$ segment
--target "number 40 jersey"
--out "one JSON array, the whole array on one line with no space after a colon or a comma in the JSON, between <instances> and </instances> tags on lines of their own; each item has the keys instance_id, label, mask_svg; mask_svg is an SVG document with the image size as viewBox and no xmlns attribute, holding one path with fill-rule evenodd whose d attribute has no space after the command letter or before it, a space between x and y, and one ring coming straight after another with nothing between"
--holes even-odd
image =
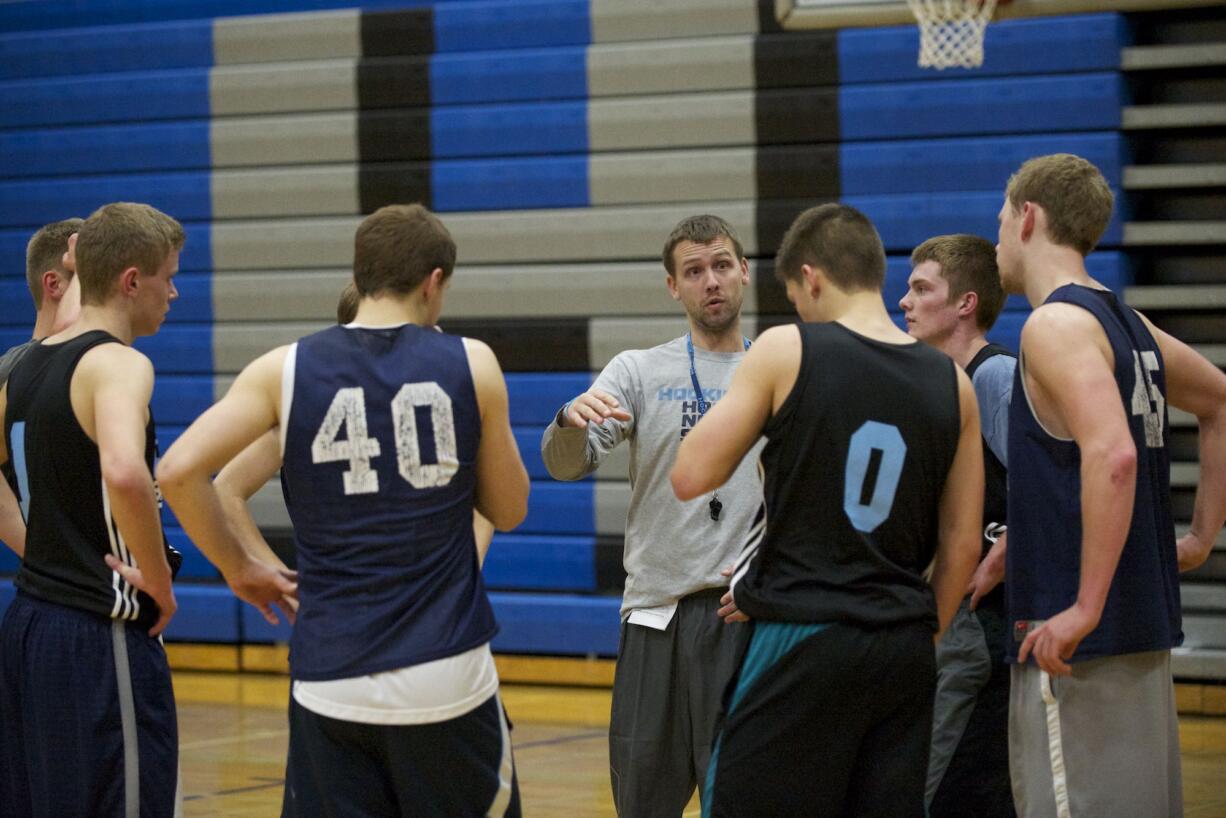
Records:
<instances>
[{"instance_id":1,"label":"number 40 jersey","mask_svg":"<svg viewBox=\"0 0 1226 818\"><path fill-rule=\"evenodd\" d=\"M295 534L300 606L291 641L291 672L298 681L324 681L378 673L457 655L490 641L497 629L478 566L472 523L480 415L463 339L410 323L387 328L333 327L300 340L289 351L282 377L283 466L280 478Z\"/></svg>"},{"instance_id":2,"label":"number 40 jersey","mask_svg":"<svg viewBox=\"0 0 1226 818\"><path fill-rule=\"evenodd\" d=\"M798 325L803 344L796 384L764 429L767 442L760 459L765 473L765 533L748 543L733 575L736 605L754 620L849 624L870 628L921 622L937 629L935 597L922 575L937 547L938 506L958 444L961 423L955 363L926 343L884 343L855 333L836 323Z\"/></svg>"}]
</instances>

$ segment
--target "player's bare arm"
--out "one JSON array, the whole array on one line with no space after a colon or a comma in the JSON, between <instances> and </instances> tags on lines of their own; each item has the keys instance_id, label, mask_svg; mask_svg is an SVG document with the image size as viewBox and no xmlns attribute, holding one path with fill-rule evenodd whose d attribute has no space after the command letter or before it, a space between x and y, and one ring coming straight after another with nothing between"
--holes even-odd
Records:
<instances>
[{"instance_id":1,"label":"player's bare arm","mask_svg":"<svg viewBox=\"0 0 1226 818\"><path fill-rule=\"evenodd\" d=\"M1176 542L1180 570L1191 570L1204 563L1212 551L1214 543L1226 520L1226 374L1186 344L1157 328L1145 319L1161 350L1166 372L1167 399L1170 404L1194 415L1199 423L1199 474L1190 531Z\"/></svg>"},{"instance_id":2,"label":"player's bare arm","mask_svg":"<svg viewBox=\"0 0 1226 818\"><path fill-rule=\"evenodd\" d=\"M970 379L960 367L955 367L959 392L960 432L957 450L946 479L940 502L938 521L938 543L931 582L936 600L939 625L938 639L950 623L962 599L979 557L985 481L978 405Z\"/></svg>"},{"instance_id":3,"label":"player's bare arm","mask_svg":"<svg viewBox=\"0 0 1226 818\"><path fill-rule=\"evenodd\" d=\"M273 625L278 621L272 606L296 595L293 573L273 568L255 558L242 546L228 524L211 476L247 447L278 424L281 372L288 349L283 346L257 359L242 372L226 396L197 419L172 446L158 465L158 476L162 490L186 532L211 562L219 568L235 595L257 608Z\"/></svg>"},{"instance_id":4,"label":"player's bare arm","mask_svg":"<svg viewBox=\"0 0 1226 818\"><path fill-rule=\"evenodd\" d=\"M1043 424L1052 434L1076 440L1080 453L1082 535L1079 591L1074 604L1028 634L1019 651L1020 663L1033 653L1040 668L1056 676L1072 672L1067 662L1082 639L1098 625L1132 518L1135 489L1137 455L1114 375L1114 359L1103 330L1090 313L1071 304L1050 304L1038 308L1024 326L1021 342L1027 392Z\"/></svg>"},{"instance_id":5,"label":"player's bare arm","mask_svg":"<svg viewBox=\"0 0 1226 818\"><path fill-rule=\"evenodd\" d=\"M239 541L255 558L275 568L286 569L285 565L268 544L251 514L247 501L274 476L281 467L282 459L278 427L264 433L224 467L213 481L223 512Z\"/></svg>"},{"instance_id":6,"label":"player's bare arm","mask_svg":"<svg viewBox=\"0 0 1226 818\"><path fill-rule=\"evenodd\" d=\"M497 530L507 531L519 525L526 515L530 482L516 444L509 421L508 398L505 380L496 357L487 344L466 337L464 341L481 415L481 437L477 455L476 474L476 508Z\"/></svg>"},{"instance_id":7,"label":"player's bare arm","mask_svg":"<svg viewBox=\"0 0 1226 818\"><path fill-rule=\"evenodd\" d=\"M670 477L675 494L681 500L690 500L725 484L747 453L761 436L763 428L794 386L800 368L801 344L799 332L794 325L768 329L751 347L735 373L728 391L703 417L682 442Z\"/></svg>"},{"instance_id":8,"label":"player's bare arm","mask_svg":"<svg viewBox=\"0 0 1226 818\"><path fill-rule=\"evenodd\" d=\"M155 600L159 609L159 618L150 631L151 636L161 633L174 615L177 605L173 592L171 572L166 559L153 479L145 460L145 433L154 380L153 365L143 354L121 344L105 344L89 349L82 358L72 379L70 392L73 411L85 432L97 445L102 477L114 520L136 563L136 567L125 565L108 554L107 563Z\"/></svg>"}]
</instances>

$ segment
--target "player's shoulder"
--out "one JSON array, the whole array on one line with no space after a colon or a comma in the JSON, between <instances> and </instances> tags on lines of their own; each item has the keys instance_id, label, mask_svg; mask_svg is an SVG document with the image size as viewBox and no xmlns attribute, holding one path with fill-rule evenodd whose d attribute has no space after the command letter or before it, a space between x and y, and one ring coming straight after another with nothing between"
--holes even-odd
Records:
<instances>
[{"instance_id":1,"label":"player's shoulder","mask_svg":"<svg viewBox=\"0 0 1226 818\"><path fill-rule=\"evenodd\" d=\"M116 342L99 343L91 347L82 354L78 366L87 370L103 368L116 374L154 372L151 360L142 352L121 342Z\"/></svg>"}]
</instances>

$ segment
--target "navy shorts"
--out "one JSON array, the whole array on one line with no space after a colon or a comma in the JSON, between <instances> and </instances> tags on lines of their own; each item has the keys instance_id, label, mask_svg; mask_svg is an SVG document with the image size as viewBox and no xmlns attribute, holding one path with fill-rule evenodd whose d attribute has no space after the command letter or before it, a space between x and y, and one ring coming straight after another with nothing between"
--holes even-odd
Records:
<instances>
[{"instance_id":1,"label":"navy shorts","mask_svg":"<svg viewBox=\"0 0 1226 818\"><path fill-rule=\"evenodd\" d=\"M290 744L282 818L389 816L493 816L518 818L521 813L508 725L497 694L470 712L448 721L415 725L377 725L338 720L314 713L290 698Z\"/></svg>"},{"instance_id":2,"label":"navy shorts","mask_svg":"<svg viewBox=\"0 0 1226 818\"><path fill-rule=\"evenodd\" d=\"M74 608L47 602L19 592L0 623L0 728L3 739L0 755L0 802L4 814L48 818L71 816L170 818L175 810L178 757L177 721L170 672L162 643L143 629Z\"/></svg>"}]
</instances>

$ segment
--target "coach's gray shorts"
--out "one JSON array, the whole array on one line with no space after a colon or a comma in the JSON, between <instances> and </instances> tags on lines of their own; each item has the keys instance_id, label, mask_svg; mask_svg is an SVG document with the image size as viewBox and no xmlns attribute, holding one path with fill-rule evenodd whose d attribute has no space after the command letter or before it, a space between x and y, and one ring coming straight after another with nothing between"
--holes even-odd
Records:
<instances>
[{"instance_id":1,"label":"coach's gray shorts","mask_svg":"<svg viewBox=\"0 0 1226 818\"><path fill-rule=\"evenodd\" d=\"M1179 738L1169 651L1157 651L1090 660L1074 664L1071 677L1051 677L1032 663L1012 666L1009 734L1011 775L1016 809L1021 818L1055 817L1060 818L1174 818L1183 814Z\"/></svg>"}]
</instances>

